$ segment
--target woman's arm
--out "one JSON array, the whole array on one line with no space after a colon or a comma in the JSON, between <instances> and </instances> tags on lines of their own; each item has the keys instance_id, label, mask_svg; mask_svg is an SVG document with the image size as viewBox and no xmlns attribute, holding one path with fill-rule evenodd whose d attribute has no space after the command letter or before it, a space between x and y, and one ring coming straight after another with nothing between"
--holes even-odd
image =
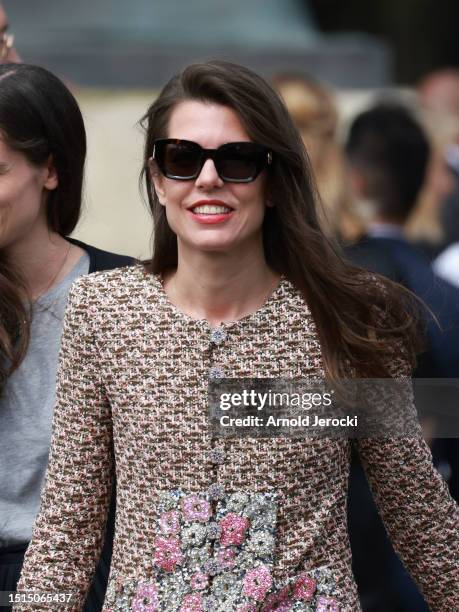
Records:
<instances>
[{"instance_id":1,"label":"woman's arm","mask_svg":"<svg viewBox=\"0 0 459 612\"><path fill-rule=\"evenodd\" d=\"M76 282L70 292L64 325L61 348L51 450L44 488L42 493L40 510L34 526L31 544L28 549L17 590L47 593L73 593L73 605L66 610L78 610L82 607L101 549L113 477L111 412L100 377L98 354L91 328L90 312L95 306L86 289L90 281L85 277ZM54 601L52 605L42 604L44 609L56 608Z\"/></svg>"},{"instance_id":2,"label":"woman's arm","mask_svg":"<svg viewBox=\"0 0 459 612\"><path fill-rule=\"evenodd\" d=\"M459 509L450 495L446 484L433 466L430 450L422 437L390 438L359 439L355 442L372 491L379 510L394 547L421 590L433 612L448 612L459 609ZM397 369L401 375L410 369L406 365L398 364ZM407 411L415 411L411 398Z\"/></svg>"}]
</instances>

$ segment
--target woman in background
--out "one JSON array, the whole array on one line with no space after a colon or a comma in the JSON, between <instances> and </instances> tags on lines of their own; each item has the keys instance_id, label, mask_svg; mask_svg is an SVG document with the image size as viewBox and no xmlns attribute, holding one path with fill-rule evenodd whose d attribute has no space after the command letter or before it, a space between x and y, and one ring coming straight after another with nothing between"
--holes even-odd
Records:
<instances>
[{"instance_id":1,"label":"woman in background","mask_svg":"<svg viewBox=\"0 0 459 612\"><path fill-rule=\"evenodd\" d=\"M273 80L273 84L282 97L291 116L303 139L312 167L320 199L318 214L322 229L328 235L346 241L356 238L363 231L363 223L358 212L354 210L348 183L344 156L338 138L338 126L339 118L335 99L332 91L323 84L308 76L288 73L276 76Z\"/></svg>"},{"instance_id":2,"label":"woman in background","mask_svg":"<svg viewBox=\"0 0 459 612\"><path fill-rule=\"evenodd\" d=\"M20 58L14 46L14 35L9 32L9 26L8 19L2 4L0 4L0 63L8 63L19 62Z\"/></svg>"},{"instance_id":3,"label":"woman in background","mask_svg":"<svg viewBox=\"0 0 459 612\"><path fill-rule=\"evenodd\" d=\"M104 252L68 238L80 217L86 145L85 127L77 102L61 81L44 69L23 64L2 64L0 68L0 591L14 591L37 512L48 459L59 347L68 291L73 281L84 274L131 263L129 258ZM91 593L88 610L100 609L108 570L110 542Z\"/></svg>"}]
</instances>

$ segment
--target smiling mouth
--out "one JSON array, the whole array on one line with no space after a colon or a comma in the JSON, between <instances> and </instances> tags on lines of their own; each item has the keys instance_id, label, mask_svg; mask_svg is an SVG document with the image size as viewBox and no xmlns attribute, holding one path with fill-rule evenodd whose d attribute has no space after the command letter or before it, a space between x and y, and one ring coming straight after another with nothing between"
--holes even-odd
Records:
<instances>
[{"instance_id":1,"label":"smiling mouth","mask_svg":"<svg viewBox=\"0 0 459 612\"><path fill-rule=\"evenodd\" d=\"M191 209L194 214L210 215L216 215L227 214L233 211L231 208L225 206L213 205L198 205Z\"/></svg>"}]
</instances>

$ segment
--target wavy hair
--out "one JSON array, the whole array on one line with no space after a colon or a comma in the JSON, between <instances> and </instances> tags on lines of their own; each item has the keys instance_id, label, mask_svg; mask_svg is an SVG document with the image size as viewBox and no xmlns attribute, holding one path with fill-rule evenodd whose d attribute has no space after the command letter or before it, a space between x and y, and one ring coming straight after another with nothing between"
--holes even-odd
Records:
<instances>
[{"instance_id":1,"label":"wavy hair","mask_svg":"<svg viewBox=\"0 0 459 612\"><path fill-rule=\"evenodd\" d=\"M314 318L322 348L323 359L328 378L337 384L351 372L366 377L390 377L388 351L392 352L395 338L401 340L413 366L420 347L419 307L408 291L380 276L373 275L345 261L341 256L338 247L326 237L321 229L317 212L318 198L304 144L281 98L265 80L247 68L223 61L211 61L189 66L168 82L141 120L145 133L144 163L141 178L145 183L154 224L155 238L152 259L144 264L150 273L162 273L177 267L177 239L167 222L165 210L156 196L148 170L154 139L168 136L169 119L175 106L184 100L196 100L224 105L234 110L251 139L266 146L273 151L273 163L268 174L268 193L273 206L266 209L263 227L263 242L266 261L272 269L285 276L302 292Z\"/></svg>"}]
</instances>

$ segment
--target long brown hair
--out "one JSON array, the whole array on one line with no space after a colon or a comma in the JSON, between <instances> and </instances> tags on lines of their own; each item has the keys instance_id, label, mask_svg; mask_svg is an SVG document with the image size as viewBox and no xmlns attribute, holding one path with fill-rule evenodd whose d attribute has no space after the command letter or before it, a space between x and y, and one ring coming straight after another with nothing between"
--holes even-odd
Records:
<instances>
[{"instance_id":1,"label":"long brown hair","mask_svg":"<svg viewBox=\"0 0 459 612\"><path fill-rule=\"evenodd\" d=\"M263 225L264 257L271 268L287 277L303 294L311 310L318 332L327 375L333 382L350 375L349 366L362 377L390 377L387 352L393 352L394 338L400 339L413 364L419 345L418 308L407 291L380 276L369 277L369 273L344 261L333 243L325 237L320 227L316 206L318 199L307 154L300 136L279 96L264 79L242 66L220 61L211 61L206 63L190 65L180 74L169 81L140 122L146 132L143 172L150 206L154 221L155 236L152 260L145 264L151 273L162 273L177 267L177 239L167 222L165 211L155 193L148 170L154 139L166 137L171 113L178 103L191 99L216 103L230 107L236 112L251 139L266 146L273 151L273 163L268 175L268 191L273 207L267 207Z\"/></svg>"},{"instance_id":2,"label":"long brown hair","mask_svg":"<svg viewBox=\"0 0 459 612\"><path fill-rule=\"evenodd\" d=\"M49 192L46 204L49 229L64 236L71 233L80 217L84 166L86 151L86 140L84 124L78 105L72 94L58 78L43 68L24 64L5 64L0 66L0 135L4 142L12 149L21 153L32 165L42 166L51 155L59 178L57 189ZM27 304L27 289L19 271L14 269L14 262L9 261L4 248L0 253L0 391L8 376L19 366L25 355L28 346L30 323L30 309Z\"/></svg>"}]
</instances>

